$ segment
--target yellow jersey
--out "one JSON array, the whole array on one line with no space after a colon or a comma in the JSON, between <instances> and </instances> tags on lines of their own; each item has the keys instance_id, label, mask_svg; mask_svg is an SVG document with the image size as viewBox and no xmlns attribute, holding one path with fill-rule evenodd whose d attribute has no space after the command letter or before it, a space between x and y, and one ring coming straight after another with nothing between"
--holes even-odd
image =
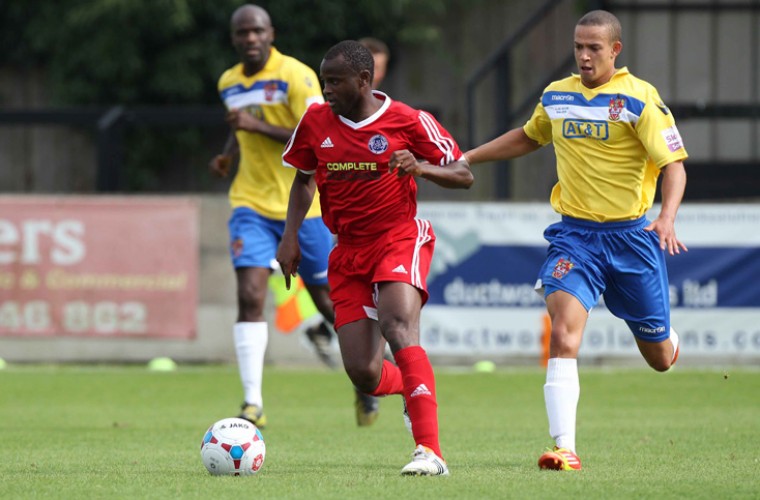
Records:
<instances>
[{"instance_id":1,"label":"yellow jersey","mask_svg":"<svg viewBox=\"0 0 760 500\"><path fill-rule=\"evenodd\" d=\"M223 73L218 81L218 90L227 109L234 108L244 110L272 125L294 129L309 105L324 102L318 78L313 70L294 58L284 55L272 46L268 61L261 71L249 77L243 73L243 63L237 64ZM290 190L296 170L282 165L282 155L285 145L262 134L238 130L236 136L240 149L240 162L229 192L230 203L233 208L244 206L253 209L261 215L270 219L285 220ZM321 216L320 205L317 193L306 218Z\"/></svg>"},{"instance_id":2,"label":"yellow jersey","mask_svg":"<svg viewBox=\"0 0 760 500\"><path fill-rule=\"evenodd\" d=\"M630 74L627 68L620 68L608 83L593 89L585 87L577 74L555 82L546 88L532 116L523 129L528 136L542 145L554 143L557 166L558 181L551 192L551 204L558 213L572 217L600 222L638 219L652 206L660 169L671 162L684 160L688 156L672 115L661 99L654 86Z\"/></svg>"}]
</instances>

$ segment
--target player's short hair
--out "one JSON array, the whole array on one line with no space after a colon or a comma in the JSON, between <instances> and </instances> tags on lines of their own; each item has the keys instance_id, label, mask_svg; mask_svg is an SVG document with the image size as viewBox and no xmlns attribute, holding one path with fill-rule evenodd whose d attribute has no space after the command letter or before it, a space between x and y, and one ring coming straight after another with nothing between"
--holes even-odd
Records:
<instances>
[{"instance_id":1,"label":"player's short hair","mask_svg":"<svg viewBox=\"0 0 760 500\"><path fill-rule=\"evenodd\" d=\"M622 41L622 28L619 20L616 16L609 12L604 10L593 10L584 15L577 23L578 26L599 26L607 28L610 40L612 42Z\"/></svg>"},{"instance_id":2,"label":"player's short hair","mask_svg":"<svg viewBox=\"0 0 760 500\"><path fill-rule=\"evenodd\" d=\"M330 60L342 55L344 60L349 67L354 70L357 74L365 69L370 72L370 82L374 77L374 59L370 50L359 42L354 40L345 40L338 43L329 49L324 56L324 60Z\"/></svg>"}]
</instances>

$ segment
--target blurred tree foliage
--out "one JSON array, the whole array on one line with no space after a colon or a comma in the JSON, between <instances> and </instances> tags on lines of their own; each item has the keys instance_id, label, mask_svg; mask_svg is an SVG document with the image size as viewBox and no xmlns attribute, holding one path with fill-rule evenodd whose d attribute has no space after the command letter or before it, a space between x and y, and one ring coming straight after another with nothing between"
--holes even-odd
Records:
<instances>
[{"instance_id":1,"label":"blurred tree foliage","mask_svg":"<svg viewBox=\"0 0 760 500\"><path fill-rule=\"evenodd\" d=\"M245 2L234 0L11 0L2 3L0 10L0 67L41 70L44 79L45 99L50 107L105 106L181 106L215 105L222 109L216 87L217 80L223 71L238 61L230 40L229 20L233 11ZM442 35L437 25L445 9L456 4L464 5L467 0L263 0L256 3L269 11L276 31L275 45L283 52L300 59L316 70L325 51L338 40L374 35L385 40L393 50L398 44L435 43ZM189 191L226 189L227 181L213 181L207 173L206 165L211 155L220 150L227 132L220 119L219 128L130 126L125 130L123 191Z\"/></svg>"},{"instance_id":2,"label":"blurred tree foliage","mask_svg":"<svg viewBox=\"0 0 760 500\"><path fill-rule=\"evenodd\" d=\"M237 61L229 39L229 21L231 13L244 2L232 0L68 0L53 2L46 0L6 1L0 11L0 65L42 68L45 72L50 104L56 105L152 104L163 105L218 103L216 81L222 71ZM276 30L276 46L283 52L297 57L316 69L325 50L339 40L370 35L384 39L393 47L396 43L434 42L441 35L435 24L445 7L461 0L334 0L315 2L311 0L270 0L256 3L269 11Z\"/></svg>"}]
</instances>

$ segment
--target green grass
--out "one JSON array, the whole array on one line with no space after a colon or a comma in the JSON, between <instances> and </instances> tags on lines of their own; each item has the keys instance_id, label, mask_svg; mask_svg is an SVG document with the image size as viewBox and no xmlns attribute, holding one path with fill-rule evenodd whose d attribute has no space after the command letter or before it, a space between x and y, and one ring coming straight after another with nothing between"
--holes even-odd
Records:
<instances>
[{"instance_id":1,"label":"green grass","mask_svg":"<svg viewBox=\"0 0 760 500\"><path fill-rule=\"evenodd\" d=\"M0 498L416 498L650 498L760 498L760 371L734 369L726 379L723 372L680 369L666 375L644 370L605 370L581 367L581 401L578 414L578 449L585 469L569 473L538 470L535 460L550 442L543 403L543 371L539 369L504 370L487 375L438 369L439 409L442 447L452 474L446 478L401 478L398 471L409 459L414 445L402 423L400 397L382 400L380 420L370 428L355 427L350 386L344 373L267 368L264 387L269 425L264 431L268 454L262 471L254 477L211 477L200 462L199 445L203 432L213 421L236 413L241 394L236 370L233 366L182 367L173 373L151 373L140 367L81 367L21 366L0 371Z\"/></svg>"}]
</instances>

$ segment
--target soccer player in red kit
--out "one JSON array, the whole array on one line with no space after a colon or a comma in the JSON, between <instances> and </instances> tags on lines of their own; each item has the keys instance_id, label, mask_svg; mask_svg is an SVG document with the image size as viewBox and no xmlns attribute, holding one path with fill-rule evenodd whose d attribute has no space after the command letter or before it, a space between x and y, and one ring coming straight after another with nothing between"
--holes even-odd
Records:
<instances>
[{"instance_id":1,"label":"soccer player in red kit","mask_svg":"<svg viewBox=\"0 0 760 500\"><path fill-rule=\"evenodd\" d=\"M328 275L335 312L335 323L345 369L355 387L376 397L402 393L416 446L412 461L402 469L401 475L448 475L448 468L440 452L435 379L427 354L419 343L420 310L428 297L426 281L436 239L429 221L417 219L416 176L448 188L469 188L474 179L460 149L449 133L429 114L392 100L382 92L372 90L373 60L371 52L357 41L343 41L332 47L325 55L319 71L326 103L308 108L285 148L283 163L298 169L291 190L285 229L277 255L288 285L301 259L297 232L318 187L323 219L338 241L329 258ZM398 366L382 358L387 340Z\"/></svg>"}]
</instances>

